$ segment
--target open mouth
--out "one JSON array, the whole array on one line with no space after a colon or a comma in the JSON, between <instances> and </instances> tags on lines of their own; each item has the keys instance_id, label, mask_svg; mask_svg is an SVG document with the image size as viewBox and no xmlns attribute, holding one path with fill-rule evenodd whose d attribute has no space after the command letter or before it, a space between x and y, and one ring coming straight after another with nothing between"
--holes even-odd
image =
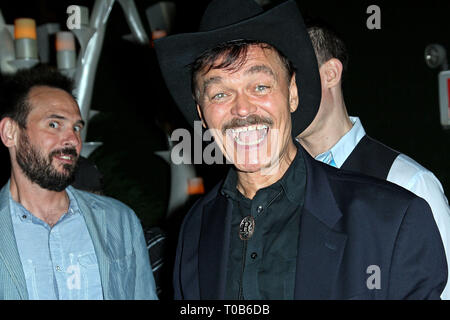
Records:
<instances>
[{"instance_id":1,"label":"open mouth","mask_svg":"<svg viewBox=\"0 0 450 320\"><path fill-rule=\"evenodd\" d=\"M72 155L63 154L57 155L54 157L62 162L66 163L70 163L71 165L75 159L76 158Z\"/></svg>"},{"instance_id":2,"label":"open mouth","mask_svg":"<svg viewBox=\"0 0 450 320\"><path fill-rule=\"evenodd\" d=\"M267 136L269 129L268 125L260 124L258 125L254 125L235 128L227 130L227 133L233 138L237 145L242 146L246 146L246 147L259 145Z\"/></svg>"}]
</instances>

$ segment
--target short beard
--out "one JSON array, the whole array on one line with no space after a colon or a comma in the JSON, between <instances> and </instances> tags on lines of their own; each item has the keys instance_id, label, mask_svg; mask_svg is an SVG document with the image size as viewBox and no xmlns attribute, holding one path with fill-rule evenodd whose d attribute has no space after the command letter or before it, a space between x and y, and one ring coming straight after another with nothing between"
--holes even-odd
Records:
<instances>
[{"instance_id":1,"label":"short beard","mask_svg":"<svg viewBox=\"0 0 450 320\"><path fill-rule=\"evenodd\" d=\"M75 177L74 173L76 168L76 160L73 165L67 164L63 164L64 173L59 172L52 166L52 160L55 155L63 153L78 157L76 150L73 148L65 148L52 151L49 155L47 159L40 153L38 149L32 146L26 133L20 134L18 150L16 154L16 159L19 166L30 181L37 184L42 188L52 191L62 191L73 182Z\"/></svg>"}]
</instances>

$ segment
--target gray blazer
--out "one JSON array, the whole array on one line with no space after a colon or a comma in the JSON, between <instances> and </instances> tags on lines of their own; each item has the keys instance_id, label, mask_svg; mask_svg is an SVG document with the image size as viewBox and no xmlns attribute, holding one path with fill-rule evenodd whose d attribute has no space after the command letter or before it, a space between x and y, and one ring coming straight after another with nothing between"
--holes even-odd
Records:
<instances>
[{"instance_id":1,"label":"gray blazer","mask_svg":"<svg viewBox=\"0 0 450 320\"><path fill-rule=\"evenodd\" d=\"M111 198L81 191L69 186L70 190L73 194L84 218L93 243L98 262L104 299L157 299L155 284L141 225L138 219L132 210L121 202ZM28 299L28 295L25 278L15 238L9 206L10 183L9 182L0 190L0 299L12 299L17 300Z\"/></svg>"}]
</instances>

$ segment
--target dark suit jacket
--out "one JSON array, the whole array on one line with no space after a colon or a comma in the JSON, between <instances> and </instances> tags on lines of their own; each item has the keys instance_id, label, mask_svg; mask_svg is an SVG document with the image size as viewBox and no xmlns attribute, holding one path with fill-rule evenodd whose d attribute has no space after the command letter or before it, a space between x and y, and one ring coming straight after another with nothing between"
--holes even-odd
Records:
<instances>
[{"instance_id":1,"label":"dark suit jacket","mask_svg":"<svg viewBox=\"0 0 450 320\"><path fill-rule=\"evenodd\" d=\"M425 201L406 190L388 182L334 168L316 161L300 147L299 152L303 152L307 171L307 182L305 199L300 226L300 235L296 271L295 299L438 299L447 281L447 266L441 238L429 207ZM224 299L226 275L230 236L232 202L220 193L220 184L196 203L186 216L180 232L174 272L175 299Z\"/></svg>"}]
</instances>

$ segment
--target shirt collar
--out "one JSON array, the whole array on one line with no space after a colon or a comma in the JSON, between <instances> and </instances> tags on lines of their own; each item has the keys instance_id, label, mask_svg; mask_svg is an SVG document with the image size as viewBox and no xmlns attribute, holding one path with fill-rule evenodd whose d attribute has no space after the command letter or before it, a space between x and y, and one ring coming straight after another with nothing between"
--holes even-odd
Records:
<instances>
[{"instance_id":1,"label":"shirt collar","mask_svg":"<svg viewBox=\"0 0 450 320\"><path fill-rule=\"evenodd\" d=\"M72 215L81 213L77 202L70 188L66 188L65 191L67 192L69 199L69 208L67 214L68 215Z\"/></svg>"},{"instance_id":2,"label":"shirt collar","mask_svg":"<svg viewBox=\"0 0 450 320\"><path fill-rule=\"evenodd\" d=\"M294 203L298 203L303 199L306 182L306 167L300 145L295 139L294 142L297 148L297 153L293 161L285 173L283 177L279 181L285 192L289 200Z\"/></svg>"},{"instance_id":3,"label":"shirt collar","mask_svg":"<svg viewBox=\"0 0 450 320\"><path fill-rule=\"evenodd\" d=\"M229 197L234 200L238 200L238 192L236 187L237 185L237 173L235 168L231 167L228 172L226 176L223 184L221 189L221 193L226 196Z\"/></svg>"},{"instance_id":4,"label":"shirt collar","mask_svg":"<svg viewBox=\"0 0 450 320\"><path fill-rule=\"evenodd\" d=\"M16 215L21 221L31 221L34 216L21 204L17 202L13 199L9 190L8 191L9 195L10 207L10 211L12 215ZM68 211L63 216L70 216L81 213L80 212L77 201L76 201L72 192L67 187L65 190L69 198L69 207Z\"/></svg>"},{"instance_id":5,"label":"shirt collar","mask_svg":"<svg viewBox=\"0 0 450 320\"><path fill-rule=\"evenodd\" d=\"M294 140L297 150L296 156L281 179L269 186L257 191L257 193L262 192L266 189L282 189L290 201L294 203L297 203L301 201L303 196L306 179L306 169L302 152L300 149L300 144ZM229 197L234 200L240 201L239 192L236 187L237 183L237 173L234 167L229 170L221 189L221 193Z\"/></svg>"},{"instance_id":6,"label":"shirt collar","mask_svg":"<svg viewBox=\"0 0 450 320\"><path fill-rule=\"evenodd\" d=\"M337 168L340 168L356 146L359 142L366 134L364 129L359 118L357 117L349 117L353 125L350 131L349 131L329 150L316 156L315 159L319 160L325 157L327 153L331 152L331 154L336 164Z\"/></svg>"}]
</instances>

